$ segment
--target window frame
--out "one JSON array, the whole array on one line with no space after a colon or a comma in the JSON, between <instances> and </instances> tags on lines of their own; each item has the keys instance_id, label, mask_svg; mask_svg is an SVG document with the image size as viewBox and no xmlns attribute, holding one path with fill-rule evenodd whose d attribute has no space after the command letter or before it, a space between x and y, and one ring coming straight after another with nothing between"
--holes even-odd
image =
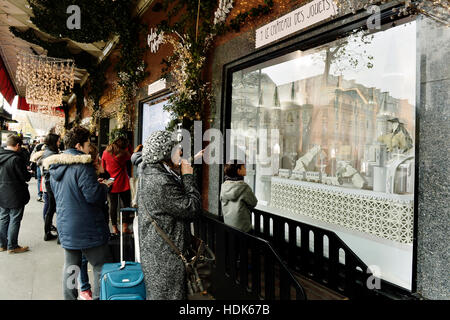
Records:
<instances>
[{"instance_id":1,"label":"window frame","mask_svg":"<svg viewBox=\"0 0 450 320\"><path fill-rule=\"evenodd\" d=\"M138 130L137 145L142 144L143 144L142 138L143 130L143 120L144 106L145 104L149 104L151 106L158 103L162 102L167 101L172 94L172 93L169 89L165 89L165 90L149 96L139 101L138 118Z\"/></svg>"},{"instance_id":2,"label":"window frame","mask_svg":"<svg viewBox=\"0 0 450 320\"><path fill-rule=\"evenodd\" d=\"M364 9L354 14L348 14L306 30L298 32L281 40L256 50L253 52L223 65L222 74L220 128L222 132L226 132L226 130L231 128L232 104L232 85L233 73L280 57L298 50L305 51L334 41L340 38L347 36L357 29L367 30L367 21L370 16ZM412 268L411 291L403 288L399 288L400 291L406 291L413 293L417 293L417 261L418 205L419 165L420 161L419 156L419 118L420 92L416 92L415 125L415 168L414 191L413 233L412 256ZM403 4L396 4L388 3L380 7L380 23L382 28L392 24L388 28L394 27L400 21L412 18L409 16L399 18L397 14L392 9L401 7ZM227 159L226 143L222 151L222 163ZM217 198L218 204L218 215L222 216L220 197L218 194ZM223 179L223 164L220 165L219 176L219 184ZM416 88L420 87L416 82ZM419 73L416 78L419 79Z\"/></svg>"}]
</instances>

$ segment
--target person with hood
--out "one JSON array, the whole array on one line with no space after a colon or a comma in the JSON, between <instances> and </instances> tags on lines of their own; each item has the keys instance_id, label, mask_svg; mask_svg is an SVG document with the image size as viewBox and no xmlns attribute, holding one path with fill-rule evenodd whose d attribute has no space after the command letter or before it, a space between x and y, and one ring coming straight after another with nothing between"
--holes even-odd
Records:
<instances>
[{"instance_id":1,"label":"person with hood","mask_svg":"<svg viewBox=\"0 0 450 320\"><path fill-rule=\"evenodd\" d=\"M21 253L30 250L27 246L22 247L18 245L18 236L25 205L30 201L30 195L27 183L31 178L31 174L28 172L25 160L19 153L22 145L22 139L17 135L8 135L6 142L6 148L0 148L0 244L0 252L7 251L10 253Z\"/></svg>"},{"instance_id":2,"label":"person with hood","mask_svg":"<svg viewBox=\"0 0 450 320\"><path fill-rule=\"evenodd\" d=\"M144 145L140 144L135 149L131 157L131 162L134 167L135 178L139 176L139 165L141 164L142 160L142 152L143 146Z\"/></svg>"},{"instance_id":3,"label":"person with hood","mask_svg":"<svg viewBox=\"0 0 450 320\"><path fill-rule=\"evenodd\" d=\"M145 141L142 153L142 159L138 197L139 211L139 236L141 261L147 292L147 300L177 300L186 299L186 276L184 263L157 231L152 223L152 218L180 250L185 253L190 243L190 222L200 213L201 207L200 194L196 186L191 165L185 159L181 160L181 150L176 147L175 136L169 131L155 131ZM181 175L175 172L181 166Z\"/></svg>"},{"instance_id":4,"label":"person with hood","mask_svg":"<svg viewBox=\"0 0 450 320\"><path fill-rule=\"evenodd\" d=\"M42 174L38 165L36 165L36 175L35 177L37 181L38 195L37 201L42 202L44 202L43 197L43 193L41 184L42 178ZM43 153L42 151L41 153L43 146L44 148L45 142L45 137L41 136L43 137L40 137L40 143L34 148L33 152L34 153L40 152L41 157ZM33 155L36 160L36 155L35 157L33 153L30 158L31 158L30 161L33 161Z\"/></svg>"},{"instance_id":5,"label":"person with hood","mask_svg":"<svg viewBox=\"0 0 450 320\"><path fill-rule=\"evenodd\" d=\"M105 220L104 209L107 196L109 182L99 183L89 152L90 134L88 130L80 127L75 127L65 135L64 142L67 149L61 154L51 156L44 160L44 166L49 166L50 178L50 184L56 201L57 221L57 228L61 247L65 249L65 261L63 275L63 295L66 300L75 300L78 296L78 290L75 281L82 263L82 255L84 255L93 268L94 276L93 300L97 300L99 296L99 286L101 270L104 263L111 262L110 250L108 245L109 235L109 228Z\"/></svg>"},{"instance_id":6,"label":"person with hood","mask_svg":"<svg viewBox=\"0 0 450 320\"><path fill-rule=\"evenodd\" d=\"M61 136L51 133L46 136L45 141L45 148L42 156L37 162L43 177L44 189L43 187L44 195L44 241L48 241L56 238L56 236L51 233L52 229L55 231L52 227L53 217L56 211L56 205L54 195L51 188L50 181L50 174L48 168L44 168L43 161L47 158L51 156L59 153L60 137Z\"/></svg>"},{"instance_id":7,"label":"person with hood","mask_svg":"<svg viewBox=\"0 0 450 320\"><path fill-rule=\"evenodd\" d=\"M133 166L134 170L133 169L134 177L130 178L131 202L131 206L136 208L138 207L137 203L138 185L140 170L140 166L139 166L142 162L142 151L143 145L139 144L135 149L131 157L131 162Z\"/></svg>"},{"instance_id":8,"label":"person with hood","mask_svg":"<svg viewBox=\"0 0 450 320\"><path fill-rule=\"evenodd\" d=\"M257 204L257 200L249 185L243 181L246 174L246 169L245 164L240 163L236 160L232 160L224 166L225 181L222 185L220 196L222 207L222 211L224 219L224 223L245 232L249 232L252 228L251 211Z\"/></svg>"}]
</instances>

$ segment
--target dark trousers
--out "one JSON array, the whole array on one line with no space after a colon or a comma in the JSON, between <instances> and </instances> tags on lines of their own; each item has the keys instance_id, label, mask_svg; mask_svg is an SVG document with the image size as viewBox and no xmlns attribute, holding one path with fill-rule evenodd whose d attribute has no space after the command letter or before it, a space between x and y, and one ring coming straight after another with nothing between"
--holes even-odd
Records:
<instances>
[{"instance_id":1,"label":"dark trousers","mask_svg":"<svg viewBox=\"0 0 450 320\"><path fill-rule=\"evenodd\" d=\"M45 234L46 234L50 233L52 225L54 215L56 211L56 203L54 195L51 189L50 183L46 181L47 199L48 203L47 208L45 215L44 222L44 230Z\"/></svg>"},{"instance_id":2,"label":"dark trousers","mask_svg":"<svg viewBox=\"0 0 450 320\"><path fill-rule=\"evenodd\" d=\"M6 248L10 251L19 247L18 242L18 237L20 226L24 211L24 207L18 208L12 208L14 209L0 207L0 248Z\"/></svg>"},{"instance_id":3,"label":"dark trousers","mask_svg":"<svg viewBox=\"0 0 450 320\"><path fill-rule=\"evenodd\" d=\"M81 291L85 291L91 289L91 286L89 282L88 267L88 262L87 258L83 255L82 256L82 262L78 279L80 290Z\"/></svg>"},{"instance_id":4,"label":"dark trousers","mask_svg":"<svg viewBox=\"0 0 450 320\"><path fill-rule=\"evenodd\" d=\"M41 173L40 168L38 165L36 168L37 190L38 188L38 197L42 197L43 196L43 192L39 189L41 189Z\"/></svg>"},{"instance_id":5,"label":"dark trousers","mask_svg":"<svg viewBox=\"0 0 450 320\"><path fill-rule=\"evenodd\" d=\"M132 206L131 205L131 192L132 191L128 190L120 193L108 193L109 211L111 220L111 224L117 226L118 219L119 197L122 202L124 208ZM129 214L124 214L123 219L123 223L128 223L128 224L132 222L132 219Z\"/></svg>"},{"instance_id":6,"label":"dark trousers","mask_svg":"<svg viewBox=\"0 0 450 320\"><path fill-rule=\"evenodd\" d=\"M100 277L102 268L105 263L109 263L112 261L111 256L111 252L108 243L104 245L88 249L74 250L65 249L65 262L63 272L63 295L65 300L76 300L78 296L78 278L82 265L82 256L84 255L93 268L94 277L93 286L93 299L98 301L100 293Z\"/></svg>"}]
</instances>

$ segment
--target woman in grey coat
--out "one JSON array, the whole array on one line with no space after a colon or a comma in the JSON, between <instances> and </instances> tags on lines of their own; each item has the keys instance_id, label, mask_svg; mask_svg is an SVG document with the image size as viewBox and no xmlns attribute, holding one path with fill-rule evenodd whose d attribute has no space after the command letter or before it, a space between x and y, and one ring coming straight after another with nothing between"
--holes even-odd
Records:
<instances>
[{"instance_id":1,"label":"woman in grey coat","mask_svg":"<svg viewBox=\"0 0 450 320\"><path fill-rule=\"evenodd\" d=\"M171 159L172 150L176 145L172 133L165 131L156 131L149 136L143 147L139 189L139 230L141 262L144 274L147 291L147 300L177 300L186 299L186 289L185 268L181 259L155 229L151 222L150 216L182 252L186 251L190 242L190 223L200 211L201 207L200 194L196 187L192 168L186 160L179 162L181 150L176 151ZM181 177L176 171L181 168Z\"/></svg>"}]
</instances>

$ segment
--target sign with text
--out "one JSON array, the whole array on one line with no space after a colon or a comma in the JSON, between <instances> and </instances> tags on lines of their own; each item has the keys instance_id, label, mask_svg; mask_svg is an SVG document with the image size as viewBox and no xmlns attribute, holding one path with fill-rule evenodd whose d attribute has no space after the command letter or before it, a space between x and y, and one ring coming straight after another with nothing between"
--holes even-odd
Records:
<instances>
[{"instance_id":1,"label":"sign with text","mask_svg":"<svg viewBox=\"0 0 450 320\"><path fill-rule=\"evenodd\" d=\"M255 49L263 46L310 26L337 14L337 8L333 0L315 0L303 6L256 30L256 36Z\"/></svg>"},{"instance_id":2,"label":"sign with text","mask_svg":"<svg viewBox=\"0 0 450 320\"><path fill-rule=\"evenodd\" d=\"M148 94L149 96L159 92L166 89L167 88L165 79L161 79L157 81L156 81L148 86Z\"/></svg>"}]
</instances>

